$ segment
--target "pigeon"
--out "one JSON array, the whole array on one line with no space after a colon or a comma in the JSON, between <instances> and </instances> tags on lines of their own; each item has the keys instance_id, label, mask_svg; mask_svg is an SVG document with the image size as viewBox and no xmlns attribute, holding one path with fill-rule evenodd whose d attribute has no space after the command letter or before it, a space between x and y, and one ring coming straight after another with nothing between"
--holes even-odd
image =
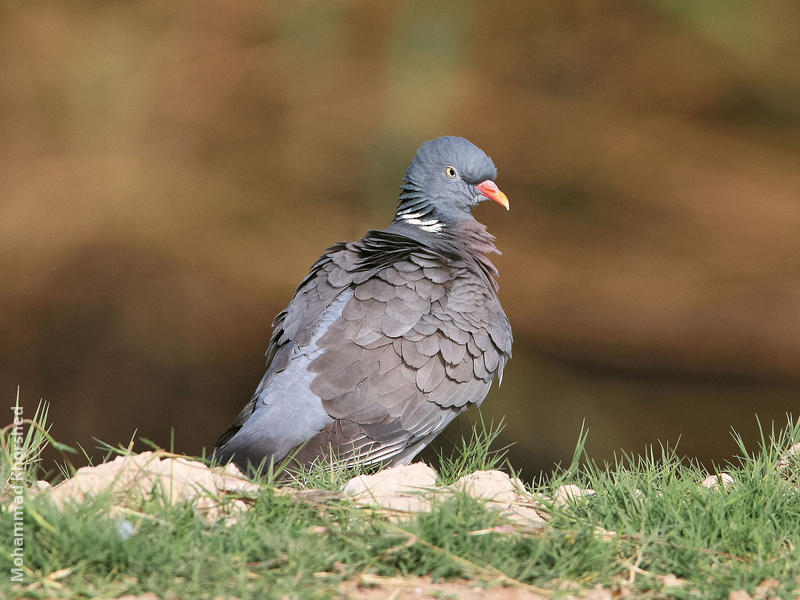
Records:
<instances>
[{"instance_id":1,"label":"pigeon","mask_svg":"<svg viewBox=\"0 0 800 600\"><path fill-rule=\"evenodd\" d=\"M497 270L486 254L497 253L492 234L471 215L474 207L488 198L508 209L509 200L496 184L497 167L481 149L463 137L446 136L422 144L405 175L394 220L386 229L370 230L360 241L335 243L314 263L286 309L277 315L266 355L267 369L251 400L216 443L214 456L250 471L285 459L302 468L326 459L347 467L359 465L406 465L460 413L483 402L495 377L501 382L504 366L511 356L512 330L498 299Z\"/></svg>"}]
</instances>

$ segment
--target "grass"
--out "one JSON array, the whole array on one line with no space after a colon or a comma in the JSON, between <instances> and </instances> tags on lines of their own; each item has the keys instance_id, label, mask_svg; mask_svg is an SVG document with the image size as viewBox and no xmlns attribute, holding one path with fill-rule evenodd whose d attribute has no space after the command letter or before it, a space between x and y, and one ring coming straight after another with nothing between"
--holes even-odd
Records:
<instances>
[{"instance_id":1,"label":"grass","mask_svg":"<svg viewBox=\"0 0 800 600\"><path fill-rule=\"evenodd\" d=\"M3 542L0 557L0 596L10 598L110 598L153 591L160 597L197 598L334 598L341 583L362 576L430 575L439 579L468 579L488 585L514 585L557 597L566 582L585 589L597 585L643 598L727 598L731 589L753 590L767 578L776 580L772 594L785 598L797 596L800 555L800 470L797 463L779 468L782 454L800 439L800 425L789 420L784 430L764 432L759 447L749 450L738 436L739 453L720 469L734 477L734 484L708 489L698 484L709 474L664 445L636 456L624 454L610 464L597 464L584 453L585 433L580 436L572 463L536 485L533 492L550 498L563 482L593 489L596 494L561 506L545 500L552 518L544 528L503 527L503 516L464 494L444 496L430 512L400 524L335 496L288 494L266 480L236 523L210 522L197 516L189 505L169 506L157 494L124 515L109 509L110 500L101 496L59 512L44 495L25 497L25 583L12 585L8 575L11 564L10 546ZM499 429L481 423L454 453L440 458L440 476L443 484L477 468L500 465L503 453L490 447ZM318 469L297 474L290 486L337 489L350 474L322 464ZM36 457L48 439L43 422L38 422L26 448L28 482L35 479ZM0 539L11 540L12 513L3 510ZM680 587L664 587L668 573L684 581ZM6 431L2 446L4 466L11 448ZM10 508L13 498L4 495L3 507Z\"/></svg>"},{"instance_id":2,"label":"grass","mask_svg":"<svg viewBox=\"0 0 800 600\"><path fill-rule=\"evenodd\" d=\"M21 480L29 483L35 481L41 470L41 454L48 444L63 453L69 452L74 454L74 449L53 439L49 432L50 426L48 422L48 406L45 402L39 404L32 419L24 418L20 406L18 389L14 407L11 408L14 421L0 430L0 493L4 492L16 480Z\"/></svg>"},{"instance_id":3,"label":"grass","mask_svg":"<svg viewBox=\"0 0 800 600\"><path fill-rule=\"evenodd\" d=\"M504 466L512 469L506 458L508 447L495 448L495 442L502 432L504 426L503 421L497 424L484 422L483 414L478 412L479 419L473 426L466 436L461 438L460 443L455 444L447 455L443 450L437 451L438 473L439 483L447 485L453 483L462 476L478 470L484 470L499 469Z\"/></svg>"}]
</instances>

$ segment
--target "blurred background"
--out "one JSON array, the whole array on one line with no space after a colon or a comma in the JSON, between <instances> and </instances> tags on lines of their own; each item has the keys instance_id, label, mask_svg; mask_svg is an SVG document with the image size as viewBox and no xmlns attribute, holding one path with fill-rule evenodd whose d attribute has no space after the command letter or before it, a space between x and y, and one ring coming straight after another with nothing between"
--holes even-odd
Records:
<instances>
[{"instance_id":1,"label":"blurred background","mask_svg":"<svg viewBox=\"0 0 800 600\"><path fill-rule=\"evenodd\" d=\"M499 167L498 183L511 199L511 213L484 204L475 213L498 238L501 297L515 332L514 359L484 405L484 417L508 420L502 441L513 442L512 463L530 476L568 459L585 419L590 454L599 460L658 441L679 442L679 452L710 464L735 454L730 427L754 440L759 419L780 424L800 405L800 3L773 0L613 0L458 2L157 2L6 2L0 10L0 389L10 407L17 391L30 418L40 397L50 402L54 437L100 456L94 437L116 445L136 434L168 446L194 455L211 446L249 398L262 374L271 321L324 248L391 222L402 174L420 142L446 134L466 136L484 149Z\"/></svg>"}]
</instances>

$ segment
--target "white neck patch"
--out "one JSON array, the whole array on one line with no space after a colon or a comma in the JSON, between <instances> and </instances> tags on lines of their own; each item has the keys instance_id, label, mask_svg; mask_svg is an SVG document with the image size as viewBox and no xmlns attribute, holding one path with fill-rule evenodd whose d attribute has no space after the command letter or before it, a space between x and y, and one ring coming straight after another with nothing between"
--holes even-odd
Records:
<instances>
[{"instance_id":1,"label":"white neck patch","mask_svg":"<svg viewBox=\"0 0 800 600\"><path fill-rule=\"evenodd\" d=\"M444 224L434 218L426 220L422 220L418 217L424 216L422 213L416 212L417 213L399 214L398 216L410 224L418 226L421 230L429 232L439 232L444 228Z\"/></svg>"}]
</instances>

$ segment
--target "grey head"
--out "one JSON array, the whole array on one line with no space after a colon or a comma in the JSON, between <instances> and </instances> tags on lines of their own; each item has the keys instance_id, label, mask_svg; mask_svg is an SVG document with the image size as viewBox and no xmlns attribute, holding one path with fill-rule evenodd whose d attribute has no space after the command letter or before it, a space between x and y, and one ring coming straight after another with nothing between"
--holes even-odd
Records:
<instances>
[{"instance_id":1,"label":"grey head","mask_svg":"<svg viewBox=\"0 0 800 600\"><path fill-rule=\"evenodd\" d=\"M500 191L494 181L497 176L497 170L491 159L477 146L464 138L455 136L447 136L423 143L405 174L394 222L405 222L418 227L423 231L444 235L450 227L466 219L472 219L471 210L481 202L490 199L509 209L507 196Z\"/></svg>"}]
</instances>

